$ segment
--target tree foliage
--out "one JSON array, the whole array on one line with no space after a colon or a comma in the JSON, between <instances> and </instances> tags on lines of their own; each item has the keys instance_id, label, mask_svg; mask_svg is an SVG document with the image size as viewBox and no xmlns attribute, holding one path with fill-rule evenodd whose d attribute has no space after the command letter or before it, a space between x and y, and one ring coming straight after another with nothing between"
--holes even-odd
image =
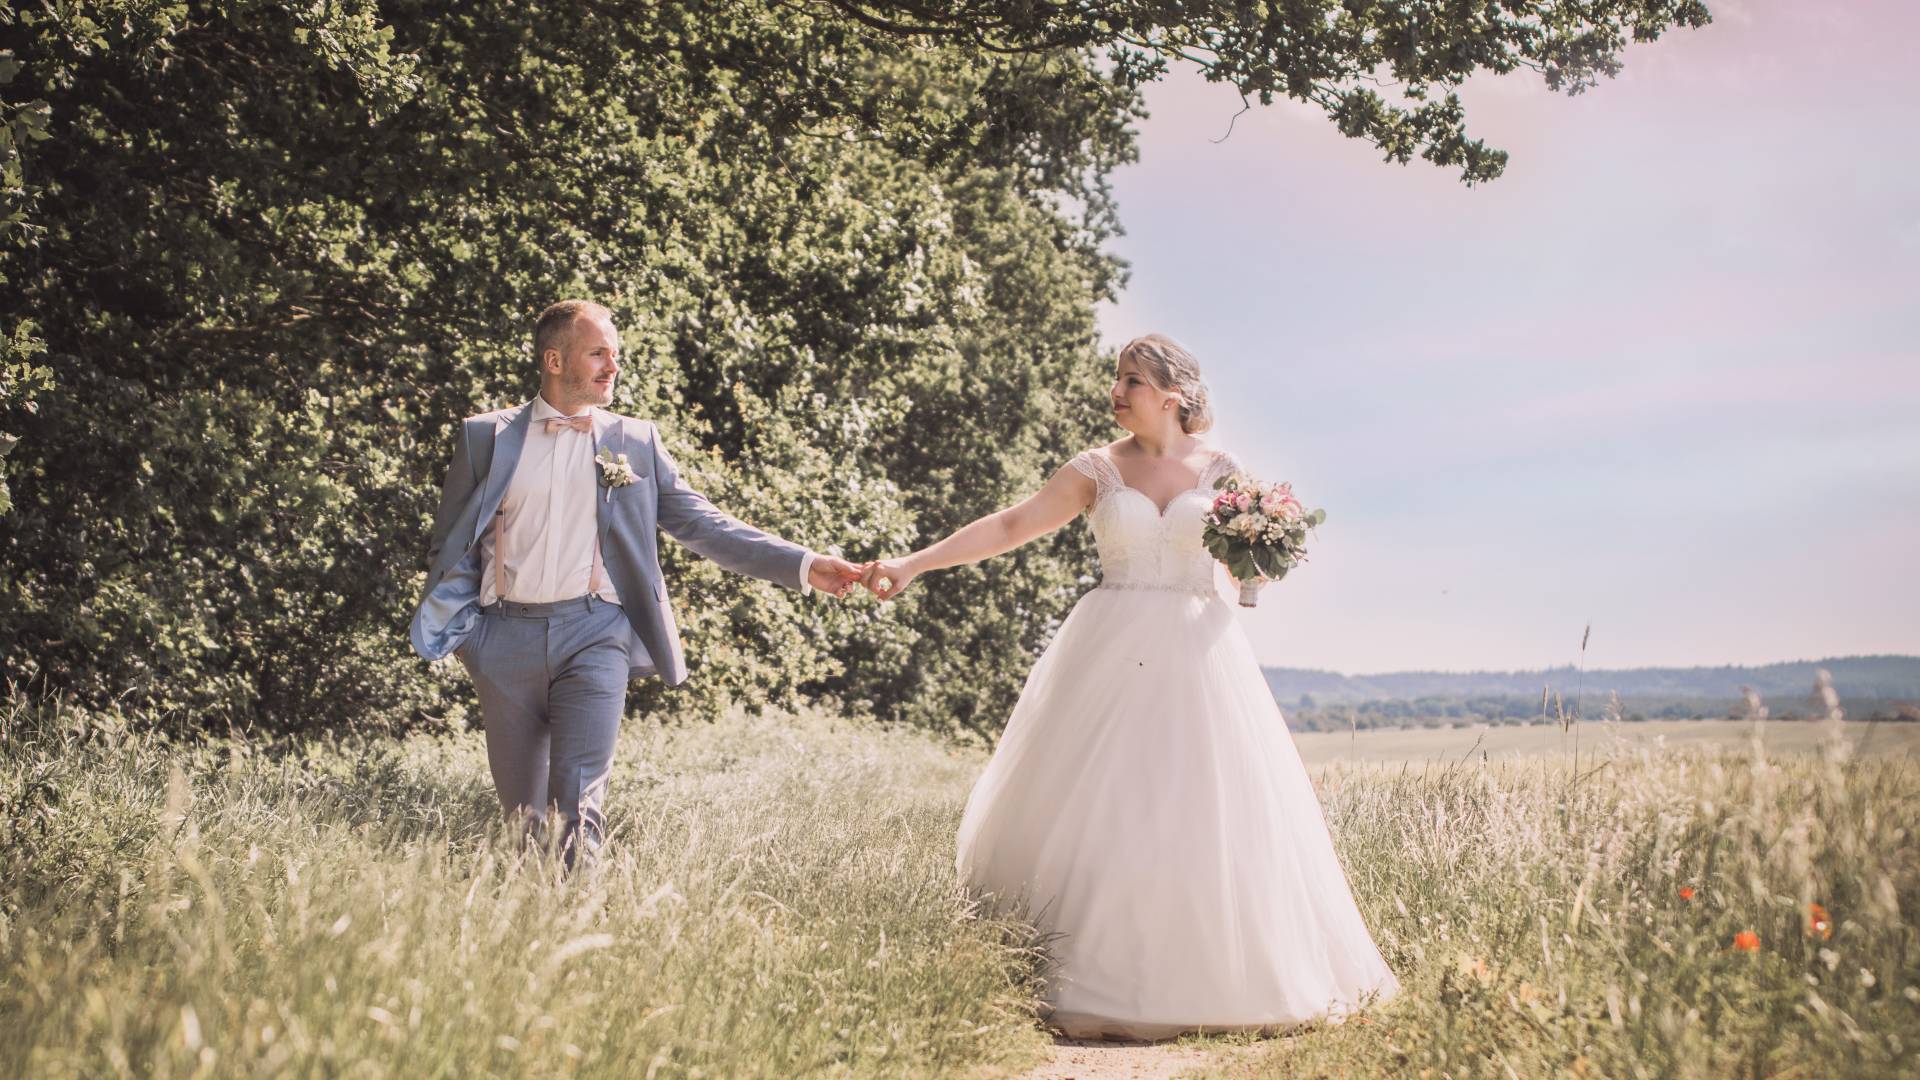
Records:
<instances>
[{"instance_id":1,"label":"tree foliage","mask_svg":"<svg viewBox=\"0 0 1920 1080\"><path fill-rule=\"evenodd\" d=\"M724 507L797 541L859 557L898 553L1026 492L1105 428L1092 305L1118 288L1120 268L1101 248L1116 226L1106 178L1132 156L1139 87L1192 28L1154 5L1080 6L1077 24L1035 4L966 32L892 22L927 11L825 3L368 0L292 6L260 0L90 0L0 10L0 413L14 505L0 520L0 662L14 680L203 724L459 723L468 705L463 679L407 656L404 625L422 578L425 533L458 418L531 396L530 321L552 298L589 295L616 310L630 362L614 407L658 420L688 472ZM850 708L937 727L995 730L1037 649L1090 576L1085 531L1073 528L980 569L951 572L891 606L831 604L725 576L669 547L669 575L696 670L686 708L834 696ZM1216 64L1245 65L1255 91L1281 48L1271 29L1257 39L1211 38ZM1551 5L1591 15L1654 5ZM999 9L959 6L954 20Z\"/></svg>"},{"instance_id":2,"label":"tree foliage","mask_svg":"<svg viewBox=\"0 0 1920 1080\"><path fill-rule=\"evenodd\" d=\"M1502 0L1085 0L1068 4L1048 0L816 0L865 25L893 34L937 42L958 42L1001 55L1080 49L1101 51L1122 80L1135 85L1161 76L1174 61L1191 62L1213 81L1231 83L1251 105L1286 97L1319 106L1345 135L1371 142L1390 160L1405 164L1416 154L1438 165L1458 167L1467 183L1494 179L1504 170L1507 154L1467 135L1464 108L1455 91L1474 73L1538 72L1549 88L1577 94L1620 70L1619 52L1630 41L1653 41L1670 26L1699 27L1711 21L1703 0L1552 0L1522 3ZM1376 87L1391 90L1401 102L1391 103Z\"/></svg>"},{"instance_id":3,"label":"tree foliage","mask_svg":"<svg viewBox=\"0 0 1920 1080\"><path fill-rule=\"evenodd\" d=\"M1097 251L1112 218L1098 179L1128 155L1132 95L1077 55L1010 58L916 49L842 20L799 20L765 7L363 3L307 9L234 1L15 14L7 39L55 134L28 159L35 231L6 248L9 320L37 317L58 383L22 422L14 511L0 524L5 663L14 676L194 717L302 725L369 717L457 718L466 692L450 672L408 660L402 628L420 584L425 531L457 418L531 395L530 317L554 297L592 295L617 310L631 362L615 408L658 419L689 470L721 505L807 544L888 553L1009 499L1094 436L1099 373L1090 303L1113 289L1115 266ZM987 723L1087 560L1084 538L1070 533L1000 569L896 608L839 606L732 579L686 557L668 569L698 672L693 703L785 701L825 692L915 721ZM917 673L916 653L961 639L1000 676L939 681Z\"/></svg>"}]
</instances>

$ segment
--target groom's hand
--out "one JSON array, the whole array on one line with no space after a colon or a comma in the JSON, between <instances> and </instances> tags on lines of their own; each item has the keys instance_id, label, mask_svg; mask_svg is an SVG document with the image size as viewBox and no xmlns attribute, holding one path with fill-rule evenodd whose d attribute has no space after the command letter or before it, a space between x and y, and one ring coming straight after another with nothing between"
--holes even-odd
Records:
<instances>
[{"instance_id":1,"label":"groom's hand","mask_svg":"<svg viewBox=\"0 0 1920 1080\"><path fill-rule=\"evenodd\" d=\"M865 568L832 555L820 554L815 557L809 572L809 584L815 589L842 598L856 585L861 583L865 575Z\"/></svg>"}]
</instances>

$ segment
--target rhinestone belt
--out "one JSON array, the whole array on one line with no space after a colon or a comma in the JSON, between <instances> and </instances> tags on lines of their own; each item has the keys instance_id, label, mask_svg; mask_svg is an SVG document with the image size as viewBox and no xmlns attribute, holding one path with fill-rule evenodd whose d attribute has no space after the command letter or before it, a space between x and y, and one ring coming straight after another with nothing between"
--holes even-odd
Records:
<instances>
[{"instance_id":1,"label":"rhinestone belt","mask_svg":"<svg viewBox=\"0 0 1920 1080\"><path fill-rule=\"evenodd\" d=\"M1096 588L1106 590L1149 591L1183 593L1205 597L1217 597L1217 592L1210 586L1186 585L1170 585L1139 583L1114 583L1102 581Z\"/></svg>"}]
</instances>

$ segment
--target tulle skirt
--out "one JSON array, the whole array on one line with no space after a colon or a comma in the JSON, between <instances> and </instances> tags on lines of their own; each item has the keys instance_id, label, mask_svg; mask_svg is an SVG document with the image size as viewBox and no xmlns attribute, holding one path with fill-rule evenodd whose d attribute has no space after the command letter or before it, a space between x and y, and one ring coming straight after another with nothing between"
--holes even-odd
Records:
<instances>
[{"instance_id":1,"label":"tulle skirt","mask_svg":"<svg viewBox=\"0 0 1920 1080\"><path fill-rule=\"evenodd\" d=\"M1026 906L1050 941L1053 960L1043 1004L1050 1022L1071 1036L1159 1039L1191 1031L1280 1030L1317 1019L1335 1020L1398 989L1356 906L1305 769L1231 606L1218 597L1176 592L1101 588L1081 599L1032 670L998 747L972 791L958 836L958 871L976 892Z\"/></svg>"}]
</instances>

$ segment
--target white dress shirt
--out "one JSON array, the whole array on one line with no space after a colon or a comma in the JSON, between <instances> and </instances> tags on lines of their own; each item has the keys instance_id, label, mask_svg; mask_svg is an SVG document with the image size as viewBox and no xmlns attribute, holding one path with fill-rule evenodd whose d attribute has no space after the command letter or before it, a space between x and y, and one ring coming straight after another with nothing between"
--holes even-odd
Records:
<instances>
[{"instance_id":1,"label":"white dress shirt","mask_svg":"<svg viewBox=\"0 0 1920 1080\"><path fill-rule=\"evenodd\" d=\"M491 527L481 540L482 571L480 601L482 607L503 598L513 603L545 603L585 596L590 592L611 603L621 602L603 567L598 542L597 500L601 497L591 424L593 408L581 414L589 418L589 431L562 428L549 434L545 420L565 415L537 395L522 452ZM816 555L808 551L801 563L798 585L803 594L812 592L808 578Z\"/></svg>"},{"instance_id":2,"label":"white dress shirt","mask_svg":"<svg viewBox=\"0 0 1920 1080\"><path fill-rule=\"evenodd\" d=\"M599 484L595 465L593 432L564 428L549 434L545 420L565 415L537 395L521 454L492 525L482 539L481 605L501 599L517 603L546 603L586 596L590 591L609 602L619 603L618 594L602 567L597 539Z\"/></svg>"}]
</instances>

